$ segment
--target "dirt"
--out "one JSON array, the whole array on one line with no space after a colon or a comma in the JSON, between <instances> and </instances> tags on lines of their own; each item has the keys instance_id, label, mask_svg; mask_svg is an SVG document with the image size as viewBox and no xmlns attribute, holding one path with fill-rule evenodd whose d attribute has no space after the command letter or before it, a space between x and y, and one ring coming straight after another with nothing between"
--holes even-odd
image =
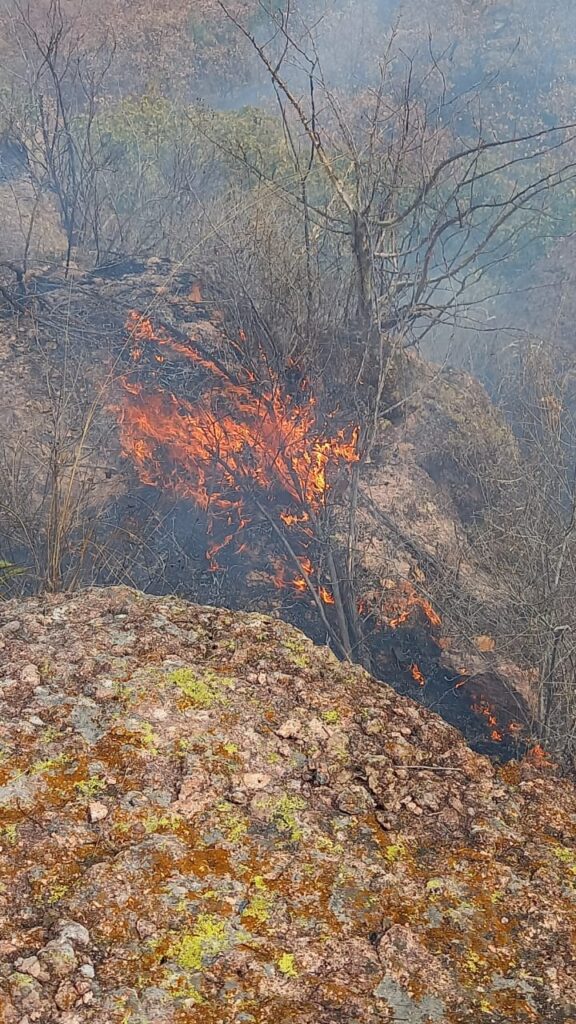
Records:
<instances>
[{"instance_id":1,"label":"dirt","mask_svg":"<svg viewBox=\"0 0 576 1024\"><path fill-rule=\"evenodd\" d=\"M433 714L334 657L286 624L259 614L239 614L116 588L0 604L0 985L1 1024L179 1024L183 1022L324 1024L510 1022L558 1024L576 1020L576 835L576 791L551 768L519 763L500 769L468 748L458 733Z\"/></svg>"}]
</instances>

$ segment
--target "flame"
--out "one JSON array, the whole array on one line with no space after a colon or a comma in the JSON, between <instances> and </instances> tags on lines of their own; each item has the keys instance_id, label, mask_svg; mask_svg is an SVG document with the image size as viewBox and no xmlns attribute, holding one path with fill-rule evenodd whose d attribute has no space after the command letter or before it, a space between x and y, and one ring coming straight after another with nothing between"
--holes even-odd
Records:
<instances>
[{"instance_id":1,"label":"flame","mask_svg":"<svg viewBox=\"0 0 576 1024\"><path fill-rule=\"evenodd\" d=\"M440 616L428 601L418 593L409 581L404 581L400 587L395 587L396 594L385 599L383 613L390 628L395 629L409 619L414 609L420 608L433 626L440 626L442 621Z\"/></svg>"},{"instance_id":2,"label":"flame","mask_svg":"<svg viewBox=\"0 0 576 1024\"><path fill-rule=\"evenodd\" d=\"M473 711L477 714L484 717L488 725L491 739L496 742L500 742L504 739L502 731L498 727L498 723L493 706L484 700L478 700L471 705Z\"/></svg>"},{"instance_id":3,"label":"flame","mask_svg":"<svg viewBox=\"0 0 576 1024\"><path fill-rule=\"evenodd\" d=\"M536 744L527 753L526 758L534 767L541 768L553 768L555 765L541 744Z\"/></svg>"},{"instance_id":4,"label":"flame","mask_svg":"<svg viewBox=\"0 0 576 1024\"><path fill-rule=\"evenodd\" d=\"M414 679L420 686L424 686L426 683L426 679L425 677L416 663L413 663L410 667L411 674Z\"/></svg>"},{"instance_id":5,"label":"flame","mask_svg":"<svg viewBox=\"0 0 576 1024\"><path fill-rule=\"evenodd\" d=\"M217 357L201 353L194 338L179 339L135 310L128 315L126 327L132 342L132 357L139 362L147 350L155 361L163 362L166 354L187 360L204 373L202 397L193 402L126 374L120 382L125 396L118 413L122 450L133 462L142 483L173 492L197 505L207 516L207 533L215 538L206 555L212 568L218 568L216 555L233 542L239 533L266 509L283 508L280 517L285 526L296 533L297 541L292 547L306 547L311 536L310 517L321 512L331 487L329 478L347 464L358 461L358 429L340 430L330 436L319 427L314 398L307 393L305 401L284 393L268 368L269 383L257 383L255 375L240 364L231 369ZM289 583L276 566L275 583L305 591L308 583L301 576ZM316 587L323 601L333 605L335 597L324 587ZM315 572L309 558L301 563L310 578ZM230 341L230 354L240 355L236 343Z\"/></svg>"}]
</instances>

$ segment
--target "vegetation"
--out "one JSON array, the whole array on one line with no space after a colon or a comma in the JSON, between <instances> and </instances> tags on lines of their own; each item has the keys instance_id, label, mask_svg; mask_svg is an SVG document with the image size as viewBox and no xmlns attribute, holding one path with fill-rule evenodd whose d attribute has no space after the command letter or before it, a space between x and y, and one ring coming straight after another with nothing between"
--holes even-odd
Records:
<instances>
[{"instance_id":1,"label":"vegetation","mask_svg":"<svg viewBox=\"0 0 576 1024\"><path fill-rule=\"evenodd\" d=\"M8 432L0 453L0 592L71 589L85 583L143 582L154 545L127 517L118 530L110 526L118 452L109 398L119 380L116 360L97 382L88 334L74 333L72 316L42 303L30 287L42 257L70 283L78 269L103 273L119 256L167 258L201 285L229 343L221 355L230 380L256 381L253 404L277 389L294 403L305 391L319 426L357 427L354 464L315 508L305 507L307 542L326 586L306 571L300 580L338 657L373 667L368 630L358 607L366 571L362 542L362 474L382 456L385 425L404 415L411 398L411 351L439 352L483 375L500 412L474 451L462 427L471 396L453 405L450 460L479 496L465 524L478 564L489 568L510 609L506 654L537 673L540 738L567 764L576 750L575 634L571 596L576 582L573 354L518 322L493 359L491 321L501 324L510 307L502 295L520 284L529 267L575 228L576 166L574 27L569 0L547 0L545 19L536 0L512 0L503 11L488 0L368 2L360 19L354 2L206 0L185 11L178 4L143 4L138 24L104 0L73 16L59 0L28 6L10 0L1 15L3 60L0 81L0 168L19 215L11 250L1 255L0 301L37 353L44 415ZM189 707L208 708L224 700L230 679L182 667L168 677ZM302 557L250 482L260 530L273 538L292 571L301 568ZM47 205L56 224L60 246L38 246ZM301 835L294 807L275 816L295 841ZM287 645L291 668L305 673L309 655ZM458 620L462 637L476 634L474 609ZM143 748L156 754L153 728L143 723ZM224 467L227 485L245 486L247 476ZM546 48L551 54L536 77L532 65ZM202 571L182 584L193 595ZM47 350L46 337L57 337L58 357ZM164 530L164 509L149 529Z\"/></svg>"}]
</instances>

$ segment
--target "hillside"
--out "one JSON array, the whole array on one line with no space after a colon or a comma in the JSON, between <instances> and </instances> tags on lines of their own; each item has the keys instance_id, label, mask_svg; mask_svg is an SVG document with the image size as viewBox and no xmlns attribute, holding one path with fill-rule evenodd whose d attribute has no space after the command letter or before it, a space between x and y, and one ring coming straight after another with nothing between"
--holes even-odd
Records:
<instances>
[{"instance_id":1,"label":"hillside","mask_svg":"<svg viewBox=\"0 0 576 1024\"><path fill-rule=\"evenodd\" d=\"M344 665L289 626L259 614L239 614L117 588L2 603L0 607L0 741L3 757L0 767L0 979L2 1024L83 1024L209 1022L321 1024L385 1022L536 1022L567 1024L576 1013L574 888L576 795L572 785L526 763L498 768L468 748L458 733L429 711L375 682L361 669Z\"/></svg>"}]
</instances>

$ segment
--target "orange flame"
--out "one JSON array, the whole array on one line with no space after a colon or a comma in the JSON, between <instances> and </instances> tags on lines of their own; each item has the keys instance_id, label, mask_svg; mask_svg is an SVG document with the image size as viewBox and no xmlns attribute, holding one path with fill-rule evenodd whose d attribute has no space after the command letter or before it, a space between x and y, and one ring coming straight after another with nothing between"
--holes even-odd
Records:
<instances>
[{"instance_id":1,"label":"orange flame","mask_svg":"<svg viewBox=\"0 0 576 1024\"><path fill-rule=\"evenodd\" d=\"M392 596L385 600L383 612L389 626L394 629L406 622L416 608L420 608L433 626L439 626L442 621L440 616L428 601L417 592L409 581L404 581Z\"/></svg>"},{"instance_id":2,"label":"orange flame","mask_svg":"<svg viewBox=\"0 0 576 1024\"><path fill-rule=\"evenodd\" d=\"M529 750L526 758L534 767L541 768L553 768L555 765L541 744L537 744Z\"/></svg>"},{"instance_id":3,"label":"orange flame","mask_svg":"<svg viewBox=\"0 0 576 1024\"><path fill-rule=\"evenodd\" d=\"M494 713L494 708L486 700L479 700L471 705L472 709L475 713L484 717L490 729L490 738L497 743L503 741L503 733L498 727L497 719Z\"/></svg>"},{"instance_id":4,"label":"orange flame","mask_svg":"<svg viewBox=\"0 0 576 1024\"><path fill-rule=\"evenodd\" d=\"M158 345L175 357L182 357L209 374L201 399L193 402L167 391L154 390L127 376L121 380L125 398L119 413L121 443L124 454L132 459L142 483L170 490L191 501L207 514L209 534L221 536L224 526L225 538L214 543L207 554L212 568L216 567L215 557L256 514L256 501L264 502L271 491L284 506L281 517L285 525L310 538L309 514L321 512L330 489L329 476L343 465L358 461L358 428L328 436L319 429L312 396L307 395L305 403L283 393L273 377L268 384L258 385L253 373L239 366L233 371L217 359L202 354L192 339L177 340L164 327L155 327L149 319L132 310L126 325L134 344L133 357L139 360L148 346L155 361L163 361L165 356L157 351ZM326 588L319 589L323 600L333 604L334 598ZM306 580L292 581L296 589L306 589ZM314 571L311 562L306 571L310 576Z\"/></svg>"},{"instance_id":5,"label":"orange flame","mask_svg":"<svg viewBox=\"0 0 576 1024\"><path fill-rule=\"evenodd\" d=\"M424 686L426 683L426 679L425 677L416 663L413 663L410 667L411 673L414 679L420 686Z\"/></svg>"}]
</instances>

